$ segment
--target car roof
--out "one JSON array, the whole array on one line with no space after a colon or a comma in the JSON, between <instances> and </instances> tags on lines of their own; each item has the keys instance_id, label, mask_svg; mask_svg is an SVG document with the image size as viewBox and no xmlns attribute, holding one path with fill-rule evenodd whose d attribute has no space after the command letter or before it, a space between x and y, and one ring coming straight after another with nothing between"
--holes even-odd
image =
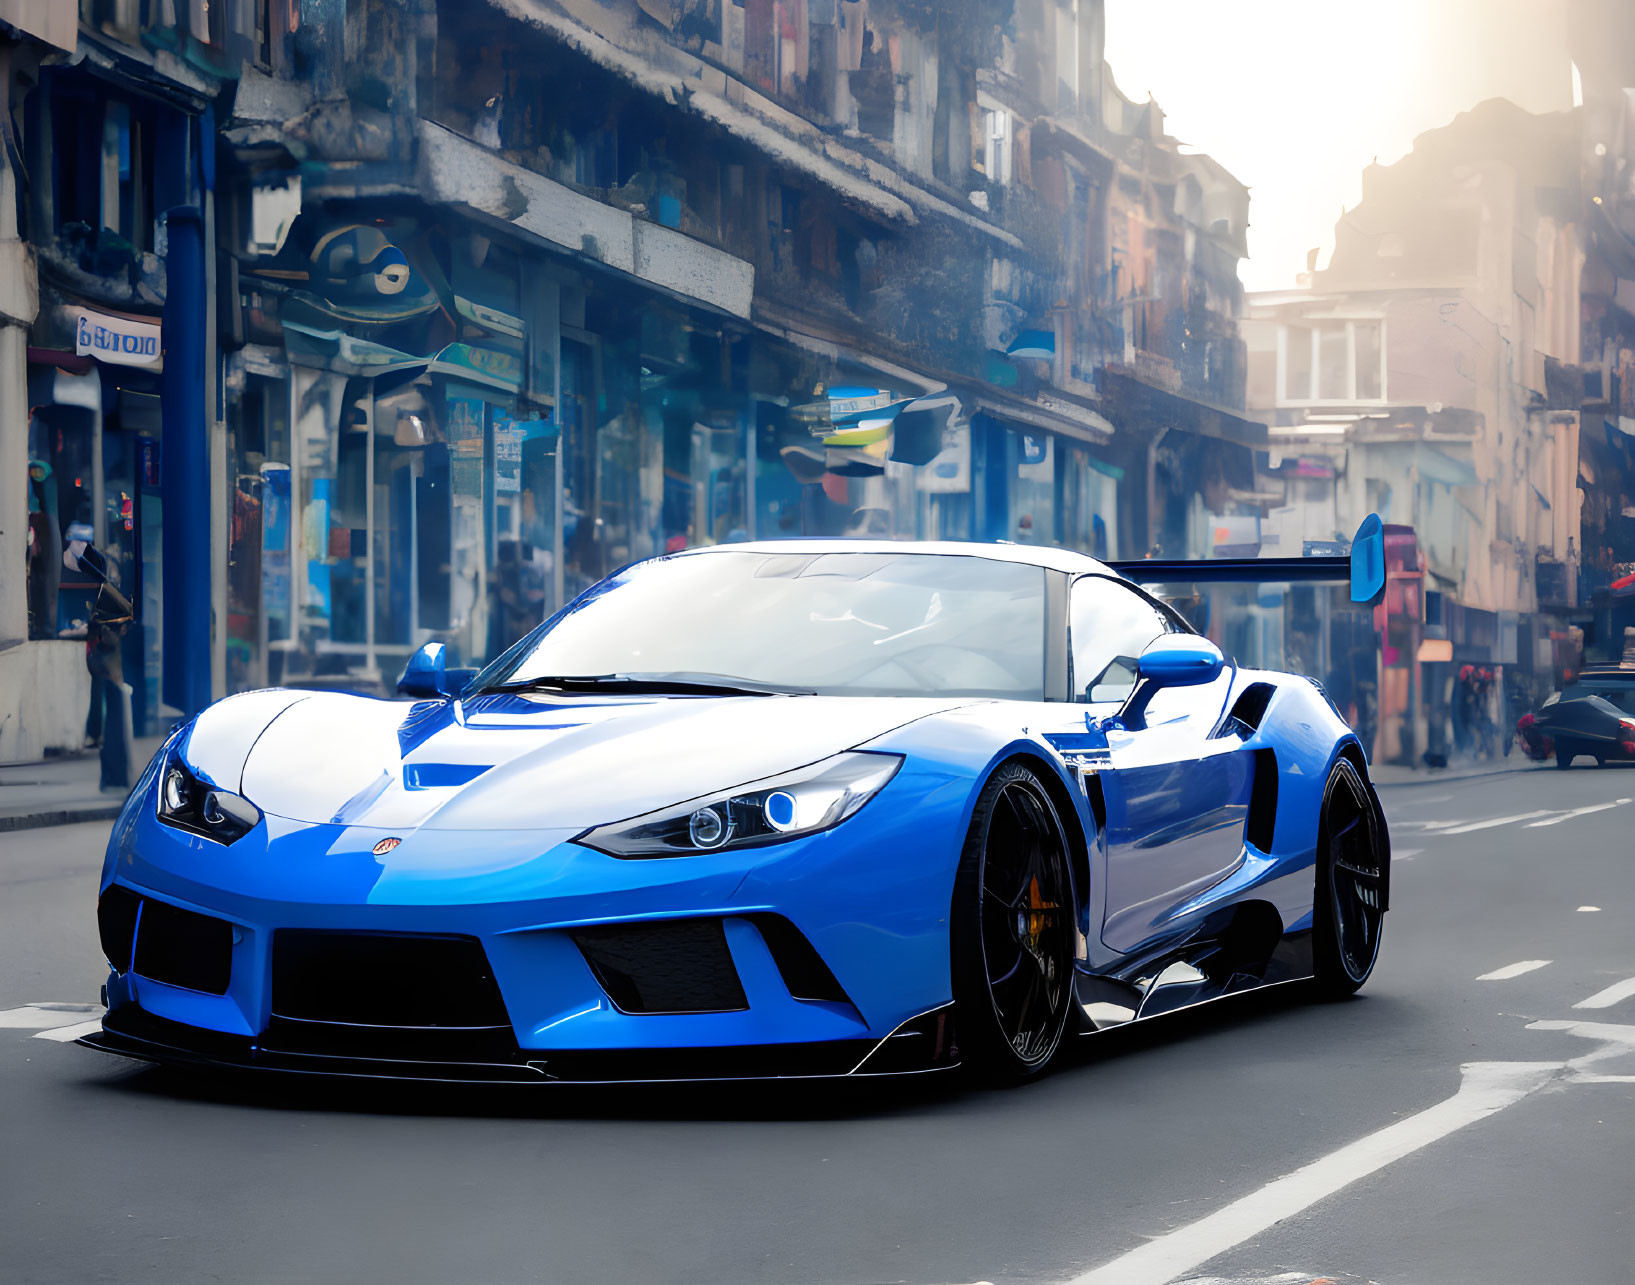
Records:
<instances>
[{"instance_id":1,"label":"car roof","mask_svg":"<svg viewBox=\"0 0 1635 1285\"><path fill-rule=\"evenodd\" d=\"M774 541L753 541L689 548L668 556L705 556L736 552L807 555L839 553L962 556L1029 565L1076 574L1095 572L1118 575L1103 562L1073 551L1047 546L1019 545L1006 542L923 541L845 538L800 538Z\"/></svg>"}]
</instances>

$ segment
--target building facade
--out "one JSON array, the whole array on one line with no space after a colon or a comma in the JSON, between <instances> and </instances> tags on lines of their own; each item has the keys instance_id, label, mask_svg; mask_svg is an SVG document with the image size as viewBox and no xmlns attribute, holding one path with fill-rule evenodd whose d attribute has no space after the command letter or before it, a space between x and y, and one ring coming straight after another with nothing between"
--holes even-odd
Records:
<instances>
[{"instance_id":1,"label":"building facade","mask_svg":"<svg viewBox=\"0 0 1635 1285\"><path fill-rule=\"evenodd\" d=\"M9 81L27 190L17 244L32 246L43 294L27 330L29 449L92 495L58 493L58 527L89 510L144 594L140 661L153 725L226 692L275 683L384 687L416 645L437 638L468 665L489 658L584 587L627 561L705 543L798 534L1055 542L1105 557L1210 553L1225 518L1254 512L1254 453L1265 431L1243 413L1246 361L1237 326L1248 192L1208 157L1181 154L1156 105L1125 100L1104 63L1100 0L1023 0L940 7L911 0L226 0L85 0L64 49L19 21L29 0L9 0L12 42L38 69ZM55 464L57 423L84 426L86 466ZM164 338L147 366L95 347L144 341L156 322ZM75 609L59 584L55 612L36 612L38 635L71 629ZM196 358L198 398L181 387Z\"/></svg>"},{"instance_id":2,"label":"building facade","mask_svg":"<svg viewBox=\"0 0 1635 1285\"><path fill-rule=\"evenodd\" d=\"M1473 746L1452 717L1459 675L1473 667L1511 678L1512 704L1541 696L1559 682L1556 650L1573 590L1581 534L1580 421L1584 401L1580 322L1585 255L1578 178L1579 115L1534 116L1496 99L1419 138L1403 160L1365 171L1362 202L1339 220L1332 261L1295 290L1254 295L1246 324L1250 405L1269 422L1269 445L1258 461L1258 487L1267 497L1260 551L1297 555L1314 543L1344 539L1370 511L1387 522L1397 564L1377 621L1382 632L1377 755L1404 762Z\"/></svg>"}]
</instances>

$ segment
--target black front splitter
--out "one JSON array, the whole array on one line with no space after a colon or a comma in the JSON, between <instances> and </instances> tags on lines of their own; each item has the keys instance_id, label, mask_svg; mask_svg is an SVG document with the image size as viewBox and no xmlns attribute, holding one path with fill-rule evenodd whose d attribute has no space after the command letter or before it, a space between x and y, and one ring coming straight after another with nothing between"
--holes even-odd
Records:
<instances>
[{"instance_id":1,"label":"black front splitter","mask_svg":"<svg viewBox=\"0 0 1635 1285\"><path fill-rule=\"evenodd\" d=\"M611 1084L864 1078L924 1074L958 1068L958 1052L952 1041L951 1005L913 1019L882 1040L855 1040L722 1048L542 1051L520 1050L505 1060L466 1061L384 1058L269 1047L251 1037L204 1030L164 1019L126 1005L106 1015L103 1030L80 1037L76 1042L88 1048L154 1064L220 1071L228 1070L437 1083L530 1084Z\"/></svg>"}]
</instances>

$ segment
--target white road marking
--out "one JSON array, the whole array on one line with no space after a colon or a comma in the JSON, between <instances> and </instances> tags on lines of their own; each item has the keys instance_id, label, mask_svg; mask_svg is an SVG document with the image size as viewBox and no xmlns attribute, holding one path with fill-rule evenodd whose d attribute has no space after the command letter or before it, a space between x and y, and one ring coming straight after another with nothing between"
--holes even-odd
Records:
<instances>
[{"instance_id":1,"label":"white road marking","mask_svg":"<svg viewBox=\"0 0 1635 1285\"><path fill-rule=\"evenodd\" d=\"M1568 811L1530 823L1526 828L1535 828L1553 825L1569 819L1613 808L1619 806L1619 802L1616 801L1582 807Z\"/></svg>"},{"instance_id":2,"label":"white road marking","mask_svg":"<svg viewBox=\"0 0 1635 1285\"><path fill-rule=\"evenodd\" d=\"M93 1020L79 1023L74 1025L39 1031L33 1037L61 1042L72 1042L80 1037L102 1029L102 1020L100 1017Z\"/></svg>"},{"instance_id":3,"label":"white road marking","mask_svg":"<svg viewBox=\"0 0 1635 1285\"><path fill-rule=\"evenodd\" d=\"M1479 976L1474 980L1485 981L1507 980L1541 968L1551 964L1552 960L1524 960L1500 968Z\"/></svg>"},{"instance_id":4,"label":"white road marking","mask_svg":"<svg viewBox=\"0 0 1635 1285\"><path fill-rule=\"evenodd\" d=\"M1630 978L1607 987L1591 996L1573 1005L1574 1009L1597 1009L1610 1007L1635 994L1635 978Z\"/></svg>"},{"instance_id":5,"label":"white road marking","mask_svg":"<svg viewBox=\"0 0 1635 1285\"><path fill-rule=\"evenodd\" d=\"M49 1003L31 1003L21 1007L0 1011L0 1029L18 1029L37 1030L83 1022L88 1014L101 1012L99 1006L83 1004Z\"/></svg>"},{"instance_id":6,"label":"white road marking","mask_svg":"<svg viewBox=\"0 0 1635 1285\"><path fill-rule=\"evenodd\" d=\"M1541 809L1522 814L1504 817L1486 819L1467 823L1439 830L1440 835L1462 834L1534 819L1549 814L1549 810Z\"/></svg>"},{"instance_id":7,"label":"white road marking","mask_svg":"<svg viewBox=\"0 0 1635 1285\"><path fill-rule=\"evenodd\" d=\"M1454 796L1450 794L1443 794L1429 797L1404 799L1393 804L1393 810L1409 806L1434 804L1452 800Z\"/></svg>"},{"instance_id":8,"label":"white road marking","mask_svg":"<svg viewBox=\"0 0 1635 1285\"><path fill-rule=\"evenodd\" d=\"M1410 861L1416 856L1421 854L1425 850L1418 848L1406 848L1408 849L1393 850L1392 856L1393 862L1398 861Z\"/></svg>"},{"instance_id":9,"label":"white road marking","mask_svg":"<svg viewBox=\"0 0 1635 1285\"><path fill-rule=\"evenodd\" d=\"M1161 1236L1073 1280L1070 1285L1164 1285L1367 1176L1463 1128L1516 1103L1541 1088L1562 1071L1563 1062L1465 1063L1459 1091L1449 1099L1387 1126L1269 1184L1206 1217Z\"/></svg>"},{"instance_id":10,"label":"white road marking","mask_svg":"<svg viewBox=\"0 0 1635 1285\"><path fill-rule=\"evenodd\" d=\"M1597 1041L1600 1047L1588 1054L1570 1061L1566 1065L1570 1073L1568 1083L1635 1084L1635 1075L1603 1073L1589 1069L1597 1063L1609 1060L1626 1059L1635 1046L1635 1026L1585 1022L1541 1020L1529 1023L1527 1030L1561 1031L1578 1037Z\"/></svg>"},{"instance_id":11,"label":"white road marking","mask_svg":"<svg viewBox=\"0 0 1635 1285\"><path fill-rule=\"evenodd\" d=\"M1601 908L1597 906L1589 905L1583 905L1577 908L1577 913L1596 913L1600 912Z\"/></svg>"}]
</instances>

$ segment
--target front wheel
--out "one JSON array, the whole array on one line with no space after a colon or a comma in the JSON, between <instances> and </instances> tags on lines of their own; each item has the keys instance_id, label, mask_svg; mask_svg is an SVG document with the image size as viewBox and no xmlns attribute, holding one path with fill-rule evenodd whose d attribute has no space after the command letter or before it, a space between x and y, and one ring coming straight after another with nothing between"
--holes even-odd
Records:
<instances>
[{"instance_id":1,"label":"front wheel","mask_svg":"<svg viewBox=\"0 0 1635 1285\"><path fill-rule=\"evenodd\" d=\"M1325 790L1318 837L1314 918L1314 971L1320 992L1336 998L1354 993L1369 978L1377 959L1383 921L1384 870L1377 818L1364 780L1354 764L1342 757L1331 771Z\"/></svg>"},{"instance_id":2,"label":"front wheel","mask_svg":"<svg viewBox=\"0 0 1635 1285\"><path fill-rule=\"evenodd\" d=\"M1061 1042L1073 1000L1074 900L1065 827L1039 775L1021 763L1009 763L994 773L980 793L956 876L950 923L952 977L960 1041L965 1059L979 1074L998 1081L1020 1080L1044 1070Z\"/></svg>"},{"instance_id":3,"label":"front wheel","mask_svg":"<svg viewBox=\"0 0 1635 1285\"><path fill-rule=\"evenodd\" d=\"M1555 763L1557 768L1564 770L1570 768L1576 755L1571 751L1558 748L1555 754Z\"/></svg>"}]
</instances>

